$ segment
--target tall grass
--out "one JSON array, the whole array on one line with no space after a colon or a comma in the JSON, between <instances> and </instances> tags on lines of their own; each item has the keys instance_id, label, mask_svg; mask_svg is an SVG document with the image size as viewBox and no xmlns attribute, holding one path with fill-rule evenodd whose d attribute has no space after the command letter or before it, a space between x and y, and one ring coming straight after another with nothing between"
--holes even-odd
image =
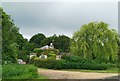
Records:
<instances>
[{"instance_id":1,"label":"tall grass","mask_svg":"<svg viewBox=\"0 0 120 81\"><path fill-rule=\"evenodd\" d=\"M31 79L38 78L37 68L35 66L31 65L21 65L16 64L12 65L3 65L2 68L2 79Z\"/></svg>"},{"instance_id":2,"label":"tall grass","mask_svg":"<svg viewBox=\"0 0 120 81\"><path fill-rule=\"evenodd\" d=\"M2 65L0 65L0 81L1 81L2 77Z\"/></svg>"}]
</instances>

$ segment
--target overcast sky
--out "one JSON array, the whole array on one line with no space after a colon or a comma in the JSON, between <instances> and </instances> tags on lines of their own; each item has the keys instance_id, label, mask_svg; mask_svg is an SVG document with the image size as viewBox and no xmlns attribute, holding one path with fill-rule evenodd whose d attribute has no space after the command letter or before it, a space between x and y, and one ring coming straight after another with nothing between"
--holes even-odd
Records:
<instances>
[{"instance_id":1,"label":"overcast sky","mask_svg":"<svg viewBox=\"0 0 120 81\"><path fill-rule=\"evenodd\" d=\"M46 36L50 36L54 34L61 35L63 34L68 36L71 37L75 31L76 31L84 24L95 21L103 21L109 24L111 29L112 28L118 30L118 3L116 2L73 2L75 3L69 2L4 2L3 1L2 6L5 12L7 12L7 14L11 15L12 19L14 19L15 24L20 28L20 33L22 33L24 37L30 39L34 34L41 33L45 34Z\"/></svg>"}]
</instances>

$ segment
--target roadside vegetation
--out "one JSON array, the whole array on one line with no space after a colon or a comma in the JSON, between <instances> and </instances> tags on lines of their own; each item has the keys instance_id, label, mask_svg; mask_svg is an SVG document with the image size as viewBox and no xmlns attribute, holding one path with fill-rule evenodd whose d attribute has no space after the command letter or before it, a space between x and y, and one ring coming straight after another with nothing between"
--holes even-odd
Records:
<instances>
[{"instance_id":1,"label":"roadside vegetation","mask_svg":"<svg viewBox=\"0 0 120 81\"><path fill-rule=\"evenodd\" d=\"M39 75L37 71L37 67L36 67L32 65L22 65L15 64L11 65L3 65L2 68L2 72L3 70L2 75L2 79L45 79L45 77L41 75Z\"/></svg>"},{"instance_id":2,"label":"roadside vegetation","mask_svg":"<svg viewBox=\"0 0 120 81\"><path fill-rule=\"evenodd\" d=\"M77 69L94 70L105 70L115 68L119 67L118 66L118 58L119 50L119 45L120 39L119 41L120 36L118 35L117 31L108 28L109 26L109 25L103 22L93 22L82 26L79 31L75 32L71 40L70 50L70 54L63 54L61 60L57 60L54 58L53 57L45 59L41 59L36 57L36 58L33 59L32 58L30 63L34 64L35 66L40 67L51 69Z\"/></svg>"},{"instance_id":3,"label":"roadside vegetation","mask_svg":"<svg viewBox=\"0 0 120 81\"><path fill-rule=\"evenodd\" d=\"M88 72L92 73L90 72L97 73L118 73L119 69L118 71L118 68L108 68L110 69L102 70L91 70L79 69L61 69L64 71L68 71L81 72Z\"/></svg>"},{"instance_id":4,"label":"roadside vegetation","mask_svg":"<svg viewBox=\"0 0 120 81\"><path fill-rule=\"evenodd\" d=\"M2 78L2 65L0 65L0 81Z\"/></svg>"},{"instance_id":5,"label":"roadside vegetation","mask_svg":"<svg viewBox=\"0 0 120 81\"><path fill-rule=\"evenodd\" d=\"M2 44L0 43L2 47L2 62L3 66L2 73L3 74L2 78L5 79L36 79L45 78L44 76L38 75L37 70L37 68L42 68L66 70L78 71L95 72L111 72L116 73L117 71L118 64L120 52L120 37L117 31L109 28L109 25L104 22L93 22L83 25L78 31L74 32L73 37L71 38L67 37L69 36L61 35L57 36L55 33L53 36L47 37L44 34L40 33L33 35L29 41L23 37L23 35L19 33L19 28L15 25L13 20L11 19L10 15L7 15L1 7L0 10L0 14L2 14L0 18L0 24L2 24L2 28L0 28L0 33L2 33ZM53 43L54 47L54 49L41 50L40 48L46 45L50 45L50 43ZM18 64L18 59L21 59L26 62L26 65L22 65ZM41 55L46 55L49 57L45 59L39 58L40 54ZM35 53L38 55L31 58L33 59L30 59L30 53ZM57 60L56 59L56 55L61 55L61 59Z\"/></svg>"}]
</instances>

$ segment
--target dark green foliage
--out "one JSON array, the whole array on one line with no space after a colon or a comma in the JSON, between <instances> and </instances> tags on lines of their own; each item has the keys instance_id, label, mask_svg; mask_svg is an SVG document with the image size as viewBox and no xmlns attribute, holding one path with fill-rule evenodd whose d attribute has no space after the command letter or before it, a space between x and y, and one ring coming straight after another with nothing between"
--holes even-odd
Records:
<instances>
[{"instance_id":1,"label":"dark green foliage","mask_svg":"<svg viewBox=\"0 0 120 81\"><path fill-rule=\"evenodd\" d=\"M58 42L56 41L57 42L56 47L58 49L62 52L69 52L70 48L70 38L64 35L62 35L60 36L59 34L58 38Z\"/></svg>"},{"instance_id":2,"label":"dark green foliage","mask_svg":"<svg viewBox=\"0 0 120 81\"><path fill-rule=\"evenodd\" d=\"M1 55L2 51L2 8L0 6L0 64L2 64L2 53Z\"/></svg>"},{"instance_id":3,"label":"dark green foliage","mask_svg":"<svg viewBox=\"0 0 120 81\"><path fill-rule=\"evenodd\" d=\"M9 62L16 63L17 61L18 51L19 53L18 48L17 46L19 45L16 43L17 38L19 34L18 28L16 26L13 21L10 17L10 16L5 13L1 8L0 11L1 13L2 11L2 62L5 63Z\"/></svg>"},{"instance_id":4,"label":"dark green foliage","mask_svg":"<svg viewBox=\"0 0 120 81\"><path fill-rule=\"evenodd\" d=\"M28 42L33 43L37 46L35 47L42 47L43 45L41 42L45 39L46 39L45 35L41 33L39 33L35 35L30 39L30 41Z\"/></svg>"},{"instance_id":5,"label":"dark green foliage","mask_svg":"<svg viewBox=\"0 0 120 81\"><path fill-rule=\"evenodd\" d=\"M46 59L37 59L31 60L31 64L32 63L38 67L41 67L51 69L81 69L96 70L104 70L112 67L116 67L116 65L115 64L105 63L100 63L96 61L91 60L87 60L81 59L80 58L75 56L76 57L72 56L72 57L67 56L65 57L61 60L57 60L52 58Z\"/></svg>"},{"instance_id":6,"label":"dark green foliage","mask_svg":"<svg viewBox=\"0 0 120 81\"><path fill-rule=\"evenodd\" d=\"M21 49L19 48L18 58L21 59L26 62L29 62L29 54L34 50L35 46L33 43L29 43L28 41L26 41L22 42L23 45L22 46L20 45L18 46L21 46ZM25 40L24 38L23 40ZM18 44L19 44L19 43L18 42Z\"/></svg>"},{"instance_id":7,"label":"dark green foliage","mask_svg":"<svg viewBox=\"0 0 120 81\"><path fill-rule=\"evenodd\" d=\"M61 61L60 60L56 60L53 58L50 58L46 59L35 59L30 62L33 63L35 66L40 67L51 69L61 69Z\"/></svg>"},{"instance_id":8,"label":"dark green foliage","mask_svg":"<svg viewBox=\"0 0 120 81\"><path fill-rule=\"evenodd\" d=\"M28 40L23 38L22 34L19 33L19 28L17 28L17 27L14 23L10 16L8 15L0 8L0 12L2 12L1 15L3 17L0 17L0 24L2 24L2 63L5 64L17 63L17 59L20 58L18 59L22 59L27 62L28 62L29 54L35 47L35 45L28 42ZM1 33L1 29L0 27L0 31ZM1 45L1 41L0 43Z\"/></svg>"},{"instance_id":9,"label":"dark green foliage","mask_svg":"<svg viewBox=\"0 0 120 81\"><path fill-rule=\"evenodd\" d=\"M78 63L80 62L68 62L64 63L64 68L67 69L82 69L95 70L104 70L108 68L108 65L103 63L100 64L92 62Z\"/></svg>"},{"instance_id":10,"label":"dark green foliage","mask_svg":"<svg viewBox=\"0 0 120 81\"><path fill-rule=\"evenodd\" d=\"M65 55L61 57L63 58L62 59L66 61L66 62L75 63L77 65L78 64L82 64L81 67L82 65L81 69L89 69L98 70L96 69L100 70L110 68L114 67L112 68L117 67L117 63L112 63L108 62L106 63L98 60L86 59L82 58L78 56L73 55L69 56Z\"/></svg>"},{"instance_id":11,"label":"dark green foliage","mask_svg":"<svg viewBox=\"0 0 120 81\"><path fill-rule=\"evenodd\" d=\"M62 59L63 59L69 62L85 62L86 60L78 56L72 55L62 55Z\"/></svg>"},{"instance_id":12,"label":"dark green foliage","mask_svg":"<svg viewBox=\"0 0 120 81\"><path fill-rule=\"evenodd\" d=\"M59 36L54 35L49 37L48 37L42 41L42 44L45 45L50 45L50 43L53 43L54 47L59 50L61 51L59 52L69 52L70 50L70 38L67 36L63 35L59 35Z\"/></svg>"},{"instance_id":13,"label":"dark green foliage","mask_svg":"<svg viewBox=\"0 0 120 81\"><path fill-rule=\"evenodd\" d=\"M102 63L97 61L89 60L91 59L88 60L87 58L87 60L78 56L73 56L75 55L67 56L66 55L62 56L62 59L65 60L66 64L65 62L66 69L83 69L96 70L102 70L107 69L110 65L111 64Z\"/></svg>"},{"instance_id":14,"label":"dark green foliage","mask_svg":"<svg viewBox=\"0 0 120 81\"><path fill-rule=\"evenodd\" d=\"M118 64L120 65L120 41L119 39L118 44L119 48L118 55ZM120 69L120 66L117 67L119 67ZM120 35L119 36L120 38Z\"/></svg>"},{"instance_id":15,"label":"dark green foliage","mask_svg":"<svg viewBox=\"0 0 120 81\"><path fill-rule=\"evenodd\" d=\"M18 65L14 64L16 65L3 65L2 68L2 79L33 79L38 77L37 68L35 66L31 65Z\"/></svg>"}]
</instances>

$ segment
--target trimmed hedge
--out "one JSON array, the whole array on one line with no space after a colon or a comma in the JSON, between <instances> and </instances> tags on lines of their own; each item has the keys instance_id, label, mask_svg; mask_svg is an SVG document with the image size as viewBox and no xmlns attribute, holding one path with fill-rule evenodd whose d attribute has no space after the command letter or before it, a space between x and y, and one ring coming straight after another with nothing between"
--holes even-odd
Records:
<instances>
[{"instance_id":1,"label":"trimmed hedge","mask_svg":"<svg viewBox=\"0 0 120 81\"><path fill-rule=\"evenodd\" d=\"M35 66L44 68L53 69L61 69L62 67L61 68L62 63L61 65L62 61L53 59L54 58L49 58L47 59L35 59L30 63L33 63Z\"/></svg>"},{"instance_id":2,"label":"trimmed hedge","mask_svg":"<svg viewBox=\"0 0 120 81\"><path fill-rule=\"evenodd\" d=\"M50 58L48 59L34 59L32 62L35 66L44 68L53 69L82 69L97 70L104 70L110 67L109 66L109 65L105 63L97 63L92 61L80 62L70 62L63 60L57 60Z\"/></svg>"}]
</instances>

